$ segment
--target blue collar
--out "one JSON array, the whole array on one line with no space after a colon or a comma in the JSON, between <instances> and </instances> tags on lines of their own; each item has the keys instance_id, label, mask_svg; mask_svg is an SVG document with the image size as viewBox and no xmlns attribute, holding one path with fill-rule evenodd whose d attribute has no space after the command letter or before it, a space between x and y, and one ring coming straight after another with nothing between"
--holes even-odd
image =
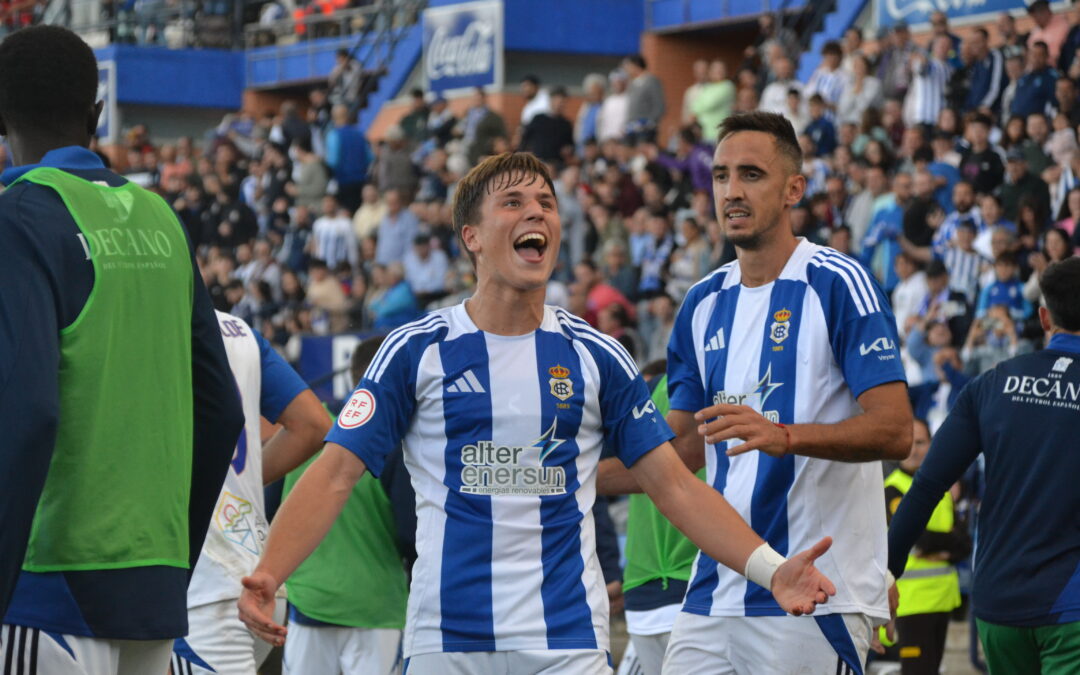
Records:
<instances>
[{"instance_id":1,"label":"blue collar","mask_svg":"<svg viewBox=\"0 0 1080 675\"><path fill-rule=\"evenodd\" d=\"M9 185L30 171L40 167L50 167L65 170L85 170L104 169L105 167L99 156L95 153L86 148L78 146L68 146L48 151L38 164L17 166L6 170L0 175L0 184Z\"/></svg>"},{"instance_id":2,"label":"blue collar","mask_svg":"<svg viewBox=\"0 0 1080 675\"><path fill-rule=\"evenodd\" d=\"M1080 353L1080 335L1058 333L1052 337L1046 346L1046 349L1070 352L1076 353Z\"/></svg>"}]
</instances>

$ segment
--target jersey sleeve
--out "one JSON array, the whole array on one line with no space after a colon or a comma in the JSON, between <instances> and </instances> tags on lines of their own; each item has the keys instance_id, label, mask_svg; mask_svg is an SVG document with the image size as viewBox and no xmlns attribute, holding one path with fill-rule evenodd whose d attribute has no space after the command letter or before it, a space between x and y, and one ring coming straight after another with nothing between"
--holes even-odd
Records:
<instances>
[{"instance_id":1,"label":"jersey sleeve","mask_svg":"<svg viewBox=\"0 0 1080 675\"><path fill-rule=\"evenodd\" d=\"M376 478L381 474L387 458L401 443L416 407L415 392L415 367L408 346L388 339L379 350L352 395L345 404L325 440L341 445L359 457Z\"/></svg>"},{"instance_id":2,"label":"jersey sleeve","mask_svg":"<svg viewBox=\"0 0 1080 675\"><path fill-rule=\"evenodd\" d=\"M692 290L677 314L669 340L667 355L667 390L670 409L696 412L704 407L706 402L705 389L697 363L697 356L694 343L692 321L697 303L692 301L696 296Z\"/></svg>"},{"instance_id":3,"label":"jersey sleeve","mask_svg":"<svg viewBox=\"0 0 1080 675\"><path fill-rule=\"evenodd\" d=\"M613 342L612 354L598 360L603 380L600 395L600 400L606 444L628 468L645 454L674 437L673 433L653 402L649 388L622 347Z\"/></svg>"},{"instance_id":4,"label":"jersey sleeve","mask_svg":"<svg viewBox=\"0 0 1080 675\"><path fill-rule=\"evenodd\" d=\"M855 260L835 254L826 257L811 281L821 300L825 314L833 354L854 397L858 397L871 388L893 381L907 382L898 347L899 341L895 319L888 301L876 281Z\"/></svg>"},{"instance_id":5,"label":"jersey sleeve","mask_svg":"<svg viewBox=\"0 0 1080 675\"><path fill-rule=\"evenodd\" d=\"M934 510L944 494L964 473L981 451L981 444L978 408L981 390L995 371L989 371L974 380L961 392L943 424L934 436L926 458L916 474L912 484L891 521L888 538L889 570L899 579L904 569L908 553L922 534Z\"/></svg>"},{"instance_id":6,"label":"jersey sleeve","mask_svg":"<svg viewBox=\"0 0 1080 675\"><path fill-rule=\"evenodd\" d=\"M306 384L289 364L277 353L266 339L256 330L252 329L253 335L259 347L260 353L261 382L260 405L260 414L272 423L276 423L281 414L300 393L308 388Z\"/></svg>"}]
</instances>

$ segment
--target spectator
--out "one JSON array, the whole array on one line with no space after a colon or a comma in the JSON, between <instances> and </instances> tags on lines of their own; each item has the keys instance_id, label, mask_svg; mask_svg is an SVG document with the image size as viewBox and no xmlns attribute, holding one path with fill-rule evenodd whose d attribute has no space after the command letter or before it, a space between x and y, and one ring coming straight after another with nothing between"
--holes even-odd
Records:
<instances>
[{"instance_id":1,"label":"spectator","mask_svg":"<svg viewBox=\"0 0 1080 675\"><path fill-rule=\"evenodd\" d=\"M629 96L627 92L627 76L622 70L614 70L609 77L611 91L605 99L600 109L598 124L599 142L622 139L625 134L629 119Z\"/></svg>"},{"instance_id":2,"label":"spectator","mask_svg":"<svg viewBox=\"0 0 1080 675\"><path fill-rule=\"evenodd\" d=\"M736 91L735 86L727 76L726 64L721 59L715 59L709 64L708 73L708 83L703 85L695 99L692 111L695 119L701 127L703 138L711 143L715 143L720 123L730 115L734 107Z\"/></svg>"},{"instance_id":3,"label":"spectator","mask_svg":"<svg viewBox=\"0 0 1080 675\"><path fill-rule=\"evenodd\" d=\"M666 351L674 323L676 304L670 296L662 293L657 295L649 301L648 310L653 327L646 346L646 356L643 361L650 362L666 358Z\"/></svg>"},{"instance_id":4,"label":"spectator","mask_svg":"<svg viewBox=\"0 0 1080 675\"><path fill-rule=\"evenodd\" d=\"M603 250L603 259L602 278L603 282L612 287L625 298L635 297L638 283L638 274L636 269L630 265L625 244L620 240L612 239L605 244Z\"/></svg>"},{"instance_id":5,"label":"spectator","mask_svg":"<svg viewBox=\"0 0 1080 675\"><path fill-rule=\"evenodd\" d=\"M894 261L895 270L898 281L891 296L894 315L897 323L898 333L902 338L906 336L914 320L918 318L918 311L919 305L927 295L928 290L925 272L921 269L918 261L908 253L900 253Z\"/></svg>"},{"instance_id":6,"label":"spectator","mask_svg":"<svg viewBox=\"0 0 1080 675\"><path fill-rule=\"evenodd\" d=\"M974 248L976 233L975 223L970 220L964 220L957 224L954 239L944 252L943 259L950 276L950 289L963 293L968 303L974 303L977 298L979 282L985 260Z\"/></svg>"},{"instance_id":7,"label":"spectator","mask_svg":"<svg viewBox=\"0 0 1080 675\"><path fill-rule=\"evenodd\" d=\"M417 300L404 277L404 270L401 262L392 262L383 269L379 284L368 307L372 320L372 327L378 330L390 330L415 319L420 312L417 304Z\"/></svg>"},{"instance_id":8,"label":"spectator","mask_svg":"<svg viewBox=\"0 0 1080 675\"><path fill-rule=\"evenodd\" d=\"M879 166L868 166L863 162L855 162L848 174L853 176L857 173L864 175L863 184L855 183L856 188L862 187L852 197L844 214L844 222L851 228L853 241L857 243L858 251L862 250L862 242L869 227L877 200L885 195L888 189L888 181L887 176L883 168Z\"/></svg>"},{"instance_id":9,"label":"spectator","mask_svg":"<svg viewBox=\"0 0 1080 675\"><path fill-rule=\"evenodd\" d=\"M347 325L347 318L346 314L347 302L345 293L340 283L330 272L325 262L314 258L309 264L309 279L305 294L306 302L324 317L325 321L320 323L321 328L320 332L330 332L335 333L344 331Z\"/></svg>"},{"instance_id":10,"label":"spectator","mask_svg":"<svg viewBox=\"0 0 1080 675\"><path fill-rule=\"evenodd\" d=\"M1005 72L1008 83L1005 87L1002 93L1000 109L1003 115L1014 116L1012 112L1015 99L1020 80L1024 73L1025 65L1024 53L1022 49L1021 52L1007 56L1005 60Z\"/></svg>"},{"instance_id":11,"label":"spectator","mask_svg":"<svg viewBox=\"0 0 1080 675\"><path fill-rule=\"evenodd\" d=\"M945 103L946 89L954 70L947 57L947 53L950 43L947 38L934 38L931 43L931 50L929 56L917 51L911 54L911 83L905 98L904 111L904 120L910 125L931 125L935 123Z\"/></svg>"},{"instance_id":12,"label":"spectator","mask_svg":"<svg viewBox=\"0 0 1080 675\"><path fill-rule=\"evenodd\" d=\"M987 260L995 260L997 254L994 250L993 238L995 233L1000 229L1014 234L1017 228L1015 223L1004 218L1000 197L991 194L982 196L979 200L980 215L983 221L983 229L977 237L974 245L976 250Z\"/></svg>"},{"instance_id":13,"label":"spectator","mask_svg":"<svg viewBox=\"0 0 1080 675\"><path fill-rule=\"evenodd\" d=\"M961 352L965 373L973 377L993 368L1000 362L1017 355L1031 351L1031 344L1026 340L1019 339L1019 330L1010 314L1009 306L1002 304L997 304L990 307L984 316L974 320Z\"/></svg>"},{"instance_id":14,"label":"spectator","mask_svg":"<svg viewBox=\"0 0 1080 675\"><path fill-rule=\"evenodd\" d=\"M961 222L969 222L973 224L977 233L984 229L981 214L976 203L976 197L973 185L966 181L960 181L954 186L953 195L953 202L955 210L947 215L944 221L934 234L932 241L932 247L935 255L941 257L954 238L956 229Z\"/></svg>"},{"instance_id":15,"label":"spectator","mask_svg":"<svg viewBox=\"0 0 1080 675\"><path fill-rule=\"evenodd\" d=\"M1056 70L1049 66L1049 58L1047 44L1041 40L1030 44L1027 53L1027 63L1025 72L1018 80L1010 111L1012 115L1027 115L1037 112L1043 112L1054 97L1056 82L1059 76ZM1045 4L1044 0L1036 0L1041 2Z\"/></svg>"},{"instance_id":16,"label":"spectator","mask_svg":"<svg viewBox=\"0 0 1080 675\"><path fill-rule=\"evenodd\" d=\"M891 293L898 281L894 267L894 260L901 250L900 237L902 233L903 213L910 203L912 192L912 180L909 174L898 173L893 179L891 193L880 198L876 202L869 229L861 242L860 262L869 268L887 293Z\"/></svg>"},{"instance_id":17,"label":"spectator","mask_svg":"<svg viewBox=\"0 0 1080 675\"><path fill-rule=\"evenodd\" d=\"M852 73L847 85L841 94L836 105L836 115L841 123L848 122L857 123L861 121L864 113L870 107L880 107L883 103L881 82L870 73L870 67L868 59L858 54L852 60Z\"/></svg>"},{"instance_id":18,"label":"spectator","mask_svg":"<svg viewBox=\"0 0 1080 675\"><path fill-rule=\"evenodd\" d=\"M647 70L647 65L641 54L632 54L623 59L622 68L630 78L627 107L627 117L628 121L627 132L634 138L641 138L651 141L655 136L659 120L663 116L665 108L663 88L658 78Z\"/></svg>"},{"instance_id":19,"label":"spectator","mask_svg":"<svg viewBox=\"0 0 1080 675\"><path fill-rule=\"evenodd\" d=\"M579 109L574 128L574 140L579 153L581 153L587 141L596 141L599 136L598 118L604 98L607 80L602 74L592 73L584 79L583 88L586 96Z\"/></svg>"},{"instance_id":20,"label":"spectator","mask_svg":"<svg viewBox=\"0 0 1080 675\"><path fill-rule=\"evenodd\" d=\"M413 164L407 147L406 136L400 126L393 126L387 132L385 138L385 144L380 150L376 161L375 172L379 189L385 193L391 190L398 191L404 197L410 200L415 193L418 180L416 168Z\"/></svg>"},{"instance_id":21,"label":"spectator","mask_svg":"<svg viewBox=\"0 0 1080 675\"><path fill-rule=\"evenodd\" d=\"M989 142L990 131L993 124L989 116L977 113L967 124L965 130L970 146L961 158L960 171L962 178L971 183L976 193L987 194L994 192L1001 184L1004 174L1004 164L998 151Z\"/></svg>"},{"instance_id":22,"label":"spectator","mask_svg":"<svg viewBox=\"0 0 1080 675\"><path fill-rule=\"evenodd\" d=\"M1017 30L1015 18L1007 12L1002 12L998 17L996 28L1001 40L998 48L1006 59L1023 54L1027 37L1025 34L1020 34Z\"/></svg>"},{"instance_id":23,"label":"spectator","mask_svg":"<svg viewBox=\"0 0 1080 675\"><path fill-rule=\"evenodd\" d=\"M683 243L672 252L669 264L669 277L665 293L680 302L690 288L707 274L711 270L710 259L711 251L703 230L694 217L684 217L681 222L680 226Z\"/></svg>"},{"instance_id":24,"label":"spectator","mask_svg":"<svg viewBox=\"0 0 1080 675\"><path fill-rule=\"evenodd\" d=\"M474 165L479 162L481 158L494 154L496 140L501 139L507 139L509 135L503 118L489 108L486 103L486 95L482 87L476 87L473 92L470 107L465 116L464 123L463 141L469 165Z\"/></svg>"},{"instance_id":25,"label":"spectator","mask_svg":"<svg viewBox=\"0 0 1080 675\"><path fill-rule=\"evenodd\" d=\"M765 87L760 100L759 109L768 112L773 112L784 115L788 107L787 100L790 92L793 88L801 92L802 84L794 76L794 67L792 61L784 56L773 62L772 67L774 74L773 80ZM796 133L800 133L800 129L796 129Z\"/></svg>"},{"instance_id":26,"label":"spectator","mask_svg":"<svg viewBox=\"0 0 1080 675\"><path fill-rule=\"evenodd\" d=\"M635 361L641 361L643 349L641 338L633 328L626 308L618 302L614 302L598 310L598 329L621 344Z\"/></svg>"},{"instance_id":27,"label":"spectator","mask_svg":"<svg viewBox=\"0 0 1080 675\"><path fill-rule=\"evenodd\" d=\"M937 321L947 323L953 346L960 346L970 326L972 309L963 294L949 289L950 282L948 272L943 262L936 259L930 262L926 268L927 294L919 305L917 316L922 320L932 322Z\"/></svg>"},{"instance_id":28,"label":"spectator","mask_svg":"<svg viewBox=\"0 0 1080 675\"><path fill-rule=\"evenodd\" d=\"M386 203L373 183L366 183L361 190L361 203L354 213L352 223L355 236L357 241L361 241L377 232L378 225L383 219L387 211Z\"/></svg>"},{"instance_id":29,"label":"spectator","mask_svg":"<svg viewBox=\"0 0 1080 675\"><path fill-rule=\"evenodd\" d=\"M635 318L635 311L633 306L626 296L604 281L600 274L596 265L591 259L586 258L575 264L574 273L576 281L580 285L580 289L585 295L585 311L582 317L592 325L596 327L599 310L613 303L619 303L625 308L631 320Z\"/></svg>"},{"instance_id":30,"label":"spectator","mask_svg":"<svg viewBox=\"0 0 1080 675\"><path fill-rule=\"evenodd\" d=\"M794 64L797 64L802 51L798 38L792 30L777 23L777 16L768 12L759 15L758 20L759 35L757 51L762 54L769 54L772 45L778 45L782 49L781 53ZM776 63L770 62L764 65L773 67Z\"/></svg>"},{"instance_id":31,"label":"spectator","mask_svg":"<svg viewBox=\"0 0 1080 675\"><path fill-rule=\"evenodd\" d=\"M333 126L329 131L326 140L326 161L333 172L337 185L337 197L343 207L351 213L357 210L362 200L362 192L371 160L368 142L359 128L350 123L348 107L338 103L331 111Z\"/></svg>"},{"instance_id":32,"label":"spectator","mask_svg":"<svg viewBox=\"0 0 1080 675\"><path fill-rule=\"evenodd\" d=\"M1027 160L1027 170L1038 178L1050 166L1053 161L1045 150L1050 138L1050 126L1044 113L1040 111L1028 115L1026 119L1026 133L1027 139L1022 143L1021 147Z\"/></svg>"},{"instance_id":33,"label":"spectator","mask_svg":"<svg viewBox=\"0 0 1080 675\"><path fill-rule=\"evenodd\" d=\"M1062 47L1070 30L1069 22L1064 15L1052 13L1047 0L1036 0L1028 6L1028 14L1036 25L1027 37L1027 46L1030 51L1040 42L1044 44L1048 53L1048 63L1058 64Z\"/></svg>"},{"instance_id":34,"label":"spectator","mask_svg":"<svg viewBox=\"0 0 1080 675\"><path fill-rule=\"evenodd\" d=\"M418 147L428 136L427 122L430 111L426 103L423 90L414 87L409 93L409 109L398 123L407 144L410 149Z\"/></svg>"},{"instance_id":35,"label":"spectator","mask_svg":"<svg viewBox=\"0 0 1080 675\"><path fill-rule=\"evenodd\" d=\"M839 42L827 42L823 47L821 52L822 62L811 76L803 90L802 94L812 100L814 95L819 95L827 108L831 111L835 108L845 90L849 85L848 76L840 67L840 62L843 55Z\"/></svg>"},{"instance_id":36,"label":"spectator","mask_svg":"<svg viewBox=\"0 0 1080 675\"><path fill-rule=\"evenodd\" d=\"M969 110L980 109L984 111L999 111L1001 101L1001 94L1005 86L1005 60L1000 51L990 49L990 35L985 28L980 27L971 32L971 50L975 60L971 75L971 86L963 107Z\"/></svg>"},{"instance_id":37,"label":"spectator","mask_svg":"<svg viewBox=\"0 0 1080 675\"><path fill-rule=\"evenodd\" d=\"M1041 250L1032 253L1029 258L1029 264L1033 271L1025 283L1023 292L1024 298L1034 305L1039 306L1045 306L1039 283L1044 272L1050 264L1060 262L1073 256L1075 248L1065 230L1059 227L1048 229L1044 235ZM1080 202L1080 191L1078 191L1077 202Z\"/></svg>"},{"instance_id":38,"label":"spectator","mask_svg":"<svg viewBox=\"0 0 1080 675\"><path fill-rule=\"evenodd\" d=\"M1064 115L1067 120L1067 127L1074 129L1080 124L1080 104L1078 100L1076 83L1066 75L1060 75L1055 83L1054 99L1048 104L1047 113L1050 117L1054 118L1059 115Z\"/></svg>"},{"instance_id":39,"label":"spectator","mask_svg":"<svg viewBox=\"0 0 1080 675\"><path fill-rule=\"evenodd\" d=\"M451 140L458 121L450 107L448 101L440 94L430 95L430 106L426 124L426 143L424 147L430 151L432 147L441 149Z\"/></svg>"},{"instance_id":40,"label":"spectator","mask_svg":"<svg viewBox=\"0 0 1080 675\"><path fill-rule=\"evenodd\" d=\"M383 266L402 261L411 243L419 232L419 221L415 214L407 208L405 197L400 191L391 189L385 193L386 213L379 225L375 262Z\"/></svg>"},{"instance_id":41,"label":"spectator","mask_svg":"<svg viewBox=\"0 0 1080 675\"><path fill-rule=\"evenodd\" d=\"M1025 195L1029 195L1043 206L1046 213L1050 212L1050 200L1049 189L1045 182L1028 170L1028 154L1016 148L1007 152L1007 179L1000 187L997 193L1000 197L1003 215L1008 220L1013 221L1017 218L1020 199Z\"/></svg>"},{"instance_id":42,"label":"spectator","mask_svg":"<svg viewBox=\"0 0 1080 675\"><path fill-rule=\"evenodd\" d=\"M329 174L322 160L313 152L310 137L298 140L293 144L293 150L297 158L297 164L294 171L295 179L291 189L286 189L294 199L297 206L303 206L313 209L317 208L326 193L329 181Z\"/></svg>"},{"instance_id":43,"label":"spectator","mask_svg":"<svg viewBox=\"0 0 1080 675\"><path fill-rule=\"evenodd\" d=\"M961 39L956 35L949 31L948 18L944 12L939 10L931 13L930 17L931 31L931 41L941 38L948 40L951 49L946 57L953 62L959 58L961 47Z\"/></svg>"},{"instance_id":44,"label":"spectator","mask_svg":"<svg viewBox=\"0 0 1080 675\"><path fill-rule=\"evenodd\" d=\"M313 256L324 262L328 268L335 269L342 262L346 262L355 269L359 263L358 243L352 228L352 224L347 211L341 207L336 197L332 195L325 195L322 200L322 215L314 222L311 243Z\"/></svg>"},{"instance_id":45,"label":"spectator","mask_svg":"<svg viewBox=\"0 0 1080 675\"><path fill-rule=\"evenodd\" d=\"M878 78L881 80L885 97L903 100L909 88L912 76L911 65L912 55L917 52L918 48L910 39L909 29L905 22L900 21L895 23L887 37L886 44L878 61Z\"/></svg>"},{"instance_id":46,"label":"spectator","mask_svg":"<svg viewBox=\"0 0 1080 675\"><path fill-rule=\"evenodd\" d=\"M1023 294L1023 285L1018 276L1018 267L1015 255L1011 253L1005 253L997 257L994 262L995 281L983 289L979 297L975 315L977 319L986 316L990 307L997 305L1004 305L1014 322L1021 322L1030 316L1033 310L1031 305Z\"/></svg>"},{"instance_id":47,"label":"spectator","mask_svg":"<svg viewBox=\"0 0 1080 675\"><path fill-rule=\"evenodd\" d=\"M835 126L827 115L827 104L824 98L819 94L815 93L809 98L809 109L810 119L803 133L809 137L813 143L816 155L828 156L835 150L837 143Z\"/></svg>"},{"instance_id":48,"label":"spectator","mask_svg":"<svg viewBox=\"0 0 1080 675\"><path fill-rule=\"evenodd\" d=\"M362 76L362 71L359 65L346 48L340 48L335 54L335 65L328 77L328 102L332 105L345 105L351 110L357 105Z\"/></svg>"},{"instance_id":49,"label":"spectator","mask_svg":"<svg viewBox=\"0 0 1080 675\"><path fill-rule=\"evenodd\" d=\"M548 92L541 88L541 82L537 76L530 74L523 77L520 83L520 90L525 102L521 115L520 123L522 129L538 114L550 111L551 106Z\"/></svg>"},{"instance_id":50,"label":"spectator","mask_svg":"<svg viewBox=\"0 0 1080 675\"><path fill-rule=\"evenodd\" d=\"M573 126L563 113L568 94L564 87L556 87L551 90L548 110L535 114L525 126L521 136L520 150L532 153L545 162L559 165L564 158L572 155L574 143Z\"/></svg>"},{"instance_id":51,"label":"spectator","mask_svg":"<svg viewBox=\"0 0 1080 675\"><path fill-rule=\"evenodd\" d=\"M428 234L418 234L413 240L411 250L405 254L403 265L405 279L415 296L418 306L423 307L446 296L448 292L446 281L449 270L449 260L444 250L432 247L432 236Z\"/></svg>"},{"instance_id":52,"label":"spectator","mask_svg":"<svg viewBox=\"0 0 1080 675\"><path fill-rule=\"evenodd\" d=\"M953 343L954 338L947 323L939 320L924 320L914 326L908 334L907 343L907 351L911 358L918 364L921 382L930 382L938 380L937 368L935 362L935 357L938 352L949 347Z\"/></svg>"},{"instance_id":53,"label":"spectator","mask_svg":"<svg viewBox=\"0 0 1080 675\"><path fill-rule=\"evenodd\" d=\"M709 62L704 59L698 59L693 62L692 70L694 81L685 91L683 97L681 117L682 124L686 125L694 121L695 117L694 108L694 103L697 97L705 86L709 83Z\"/></svg>"}]
</instances>

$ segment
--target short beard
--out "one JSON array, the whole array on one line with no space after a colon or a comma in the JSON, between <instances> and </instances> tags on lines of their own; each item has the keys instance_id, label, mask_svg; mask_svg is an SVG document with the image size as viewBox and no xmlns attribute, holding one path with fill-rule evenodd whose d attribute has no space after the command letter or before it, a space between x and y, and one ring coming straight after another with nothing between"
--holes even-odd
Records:
<instances>
[{"instance_id":1,"label":"short beard","mask_svg":"<svg viewBox=\"0 0 1080 675\"><path fill-rule=\"evenodd\" d=\"M757 250L762 247L764 240L762 231L750 234L742 235L729 236L728 239L734 246L746 250Z\"/></svg>"}]
</instances>

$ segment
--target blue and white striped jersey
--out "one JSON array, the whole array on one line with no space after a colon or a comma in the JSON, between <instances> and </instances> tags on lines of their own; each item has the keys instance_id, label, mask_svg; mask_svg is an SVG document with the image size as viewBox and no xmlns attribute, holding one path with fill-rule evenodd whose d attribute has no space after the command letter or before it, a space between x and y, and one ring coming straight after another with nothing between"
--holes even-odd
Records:
<instances>
[{"instance_id":1,"label":"blue and white striped jersey","mask_svg":"<svg viewBox=\"0 0 1080 675\"><path fill-rule=\"evenodd\" d=\"M414 568L403 647L405 656L448 651L488 651L608 648L608 609L605 585L596 556L593 518L596 472L602 446L610 447L627 466L672 437L632 359L618 343L562 309L547 307L539 330L520 336L500 336L479 331L462 304L430 314L389 334L327 438L355 452L377 476L387 455L403 441L406 461L417 496L417 561Z\"/></svg>"},{"instance_id":2,"label":"blue and white striped jersey","mask_svg":"<svg viewBox=\"0 0 1080 675\"><path fill-rule=\"evenodd\" d=\"M738 260L721 267L691 289L678 314L667 354L671 409L694 411L722 402L751 406L771 421L781 423L835 423L860 413L856 398L869 389L888 382L905 380L894 318L883 293L862 266L837 251L801 240L776 281L760 287L743 287ZM815 613L860 613L885 620L889 617L885 593L886 525L880 462L848 463L789 455L776 458L754 451L729 458L724 451L742 442L735 440L706 446L707 480L772 547L785 556L806 549L825 535L834 537L833 547L815 563L836 585L837 595ZM683 608L685 612L715 616L755 616L784 614L769 592L699 552Z\"/></svg>"}]
</instances>

